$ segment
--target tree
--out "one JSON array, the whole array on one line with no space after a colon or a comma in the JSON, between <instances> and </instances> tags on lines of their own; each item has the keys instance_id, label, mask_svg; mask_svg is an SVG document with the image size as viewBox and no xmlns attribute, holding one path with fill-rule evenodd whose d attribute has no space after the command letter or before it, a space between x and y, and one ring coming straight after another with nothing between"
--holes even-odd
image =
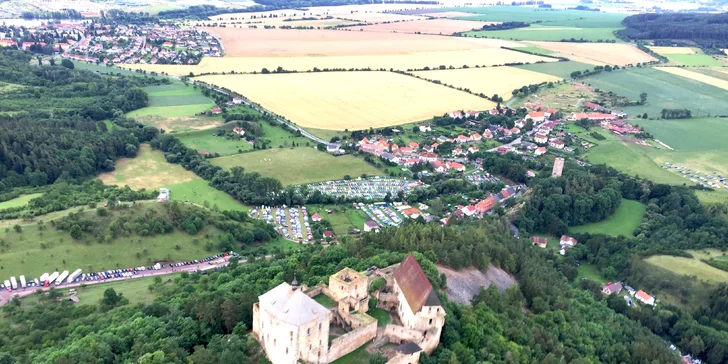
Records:
<instances>
[{"instance_id":1,"label":"tree","mask_svg":"<svg viewBox=\"0 0 728 364\"><path fill-rule=\"evenodd\" d=\"M83 233L79 225L77 224L75 224L71 227L70 232L69 232L72 238L77 240L81 238Z\"/></svg>"},{"instance_id":2,"label":"tree","mask_svg":"<svg viewBox=\"0 0 728 364\"><path fill-rule=\"evenodd\" d=\"M71 60L67 59L63 59L61 62L61 66L66 68L69 69L74 69L75 67L74 63Z\"/></svg>"},{"instance_id":3,"label":"tree","mask_svg":"<svg viewBox=\"0 0 728 364\"><path fill-rule=\"evenodd\" d=\"M387 359L381 352L377 351L371 356L369 360L369 364L383 364L387 363Z\"/></svg>"},{"instance_id":4,"label":"tree","mask_svg":"<svg viewBox=\"0 0 728 364\"><path fill-rule=\"evenodd\" d=\"M644 105L647 99L647 93L643 92L639 95L640 100L640 104L643 105Z\"/></svg>"}]
</instances>

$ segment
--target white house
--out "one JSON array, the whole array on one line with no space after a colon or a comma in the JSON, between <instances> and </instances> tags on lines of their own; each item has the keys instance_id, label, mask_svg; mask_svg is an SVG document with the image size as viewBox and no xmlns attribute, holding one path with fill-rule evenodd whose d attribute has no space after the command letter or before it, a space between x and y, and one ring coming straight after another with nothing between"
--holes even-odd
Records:
<instances>
[{"instance_id":1,"label":"white house","mask_svg":"<svg viewBox=\"0 0 728 364\"><path fill-rule=\"evenodd\" d=\"M456 110L457 111L453 111L448 114L451 118L458 119L462 118L463 116L463 115L462 111Z\"/></svg>"},{"instance_id":2,"label":"white house","mask_svg":"<svg viewBox=\"0 0 728 364\"><path fill-rule=\"evenodd\" d=\"M432 130L430 126L424 125L420 125L419 128L420 132L431 132Z\"/></svg>"},{"instance_id":3,"label":"white house","mask_svg":"<svg viewBox=\"0 0 728 364\"><path fill-rule=\"evenodd\" d=\"M157 198L157 202L165 202L170 200L170 190L166 188L160 188L160 192Z\"/></svg>"},{"instance_id":4,"label":"white house","mask_svg":"<svg viewBox=\"0 0 728 364\"><path fill-rule=\"evenodd\" d=\"M540 133L536 133L534 137L534 141L539 144L543 144L547 143L548 139L548 136L545 134Z\"/></svg>"}]
</instances>

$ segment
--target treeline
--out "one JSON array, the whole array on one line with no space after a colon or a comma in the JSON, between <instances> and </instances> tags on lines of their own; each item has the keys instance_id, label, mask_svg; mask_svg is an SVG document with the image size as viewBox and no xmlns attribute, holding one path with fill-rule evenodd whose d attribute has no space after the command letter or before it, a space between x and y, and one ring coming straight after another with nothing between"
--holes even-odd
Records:
<instances>
[{"instance_id":1,"label":"treeline","mask_svg":"<svg viewBox=\"0 0 728 364\"><path fill-rule=\"evenodd\" d=\"M530 23L522 22L510 21L512 22L506 22L495 24L487 24L482 27L482 30L490 31L491 30L505 30L519 28L530 27Z\"/></svg>"},{"instance_id":2,"label":"treeline","mask_svg":"<svg viewBox=\"0 0 728 364\"><path fill-rule=\"evenodd\" d=\"M84 17L78 10L72 9L65 9L57 11L23 11L21 14L21 18L28 20L37 19L83 19Z\"/></svg>"},{"instance_id":3,"label":"treeline","mask_svg":"<svg viewBox=\"0 0 728 364\"><path fill-rule=\"evenodd\" d=\"M139 144L155 137L158 131L152 127L146 127L133 121L126 125L134 128L108 132L104 123L96 121L119 118L125 113L148 105L147 94L138 87L169 82L149 78L133 77L105 77L86 71L74 70L61 66L35 66L30 64L31 58L27 52L3 49L0 53L0 81L21 85L0 95L0 193L19 187L36 187L60 181L80 181L103 171L114 170L114 162L119 158L136 156Z\"/></svg>"},{"instance_id":4,"label":"treeline","mask_svg":"<svg viewBox=\"0 0 728 364\"><path fill-rule=\"evenodd\" d=\"M691 110L687 109L662 109L661 112L661 118L666 119L686 119L691 118Z\"/></svg>"},{"instance_id":5,"label":"treeline","mask_svg":"<svg viewBox=\"0 0 728 364\"><path fill-rule=\"evenodd\" d=\"M728 47L728 13L711 14L707 13L649 13L629 16L621 22L627 28L617 31L617 36L633 40L688 40L696 43L703 49L720 49Z\"/></svg>"}]
</instances>

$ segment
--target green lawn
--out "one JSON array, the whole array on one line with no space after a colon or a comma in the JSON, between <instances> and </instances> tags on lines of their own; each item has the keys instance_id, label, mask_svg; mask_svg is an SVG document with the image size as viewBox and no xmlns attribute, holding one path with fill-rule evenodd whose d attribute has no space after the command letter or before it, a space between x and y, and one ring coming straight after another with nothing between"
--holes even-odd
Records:
<instances>
[{"instance_id":1,"label":"green lawn","mask_svg":"<svg viewBox=\"0 0 728 364\"><path fill-rule=\"evenodd\" d=\"M305 184L314 182L340 179L347 175L357 177L364 173L370 176L382 174L379 170L361 159L348 155L337 157L317 150L311 147L296 147L298 148L274 149L265 150L211 159L212 164L225 168L231 168L237 166L243 167L249 172L257 172L264 176L277 178L285 185Z\"/></svg>"},{"instance_id":2,"label":"green lawn","mask_svg":"<svg viewBox=\"0 0 728 364\"><path fill-rule=\"evenodd\" d=\"M208 110L215 105L211 102L206 104L181 105L173 106L152 106L132 111L126 115L133 118L147 116L160 116L170 118L191 116Z\"/></svg>"},{"instance_id":3,"label":"green lawn","mask_svg":"<svg viewBox=\"0 0 728 364\"><path fill-rule=\"evenodd\" d=\"M574 10L546 9L529 7L509 6L492 6L487 7L460 7L440 9L443 11L450 11L467 12L479 14L475 16L456 17L455 19L475 21L514 22L520 22L537 23L542 26L578 27L579 28L623 28L620 22L628 15L617 13L606 13Z\"/></svg>"},{"instance_id":4,"label":"green lawn","mask_svg":"<svg viewBox=\"0 0 728 364\"><path fill-rule=\"evenodd\" d=\"M621 203L616 212L611 216L605 220L600 222L587 224L569 228L570 233L581 233L602 234L614 236L624 235L625 236L633 236L634 231L640 223L646 211L646 206L638 201L622 199Z\"/></svg>"},{"instance_id":5,"label":"green lawn","mask_svg":"<svg viewBox=\"0 0 728 364\"><path fill-rule=\"evenodd\" d=\"M651 120L641 120L637 122L656 138L665 143L677 151L683 152L716 150L725 148L725 136L728 135L728 119L724 118L696 118L694 119L683 119L667 120L663 119Z\"/></svg>"},{"instance_id":6,"label":"green lawn","mask_svg":"<svg viewBox=\"0 0 728 364\"><path fill-rule=\"evenodd\" d=\"M177 82L169 85L151 86L143 89L149 94L149 106L152 107L178 106L189 105L209 105L212 101L201 93L200 89L196 89L191 86L187 86L181 82Z\"/></svg>"},{"instance_id":7,"label":"green lawn","mask_svg":"<svg viewBox=\"0 0 728 364\"><path fill-rule=\"evenodd\" d=\"M607 281L598 271L594 265L582 263L577 269L577 275L576 279L579 280L585 278L595 281L602 284L607 283Z\"/></svg>"},{"instance_id":8,"label":"green lawn","mask_svg":"<svg viewBox=\"0 0 728 364\"><path fill-rule=\"evenodd\" d=\"M618 40L614 35L614 31L622 28L593 28L587 27L583 28L575 27L533 25L529 27L504 30L488 30L466 32L467 36L489 38L512 40L543 41L559 41L572 39L589 41L593 42L610 40Z\"/></svg>"},{"instance_id":9,"label":"green lawn","mask_svg":"<svg viewBox=\"0 0 728 364\"><path fill-rule=\"evenodd\" d=\"M19 197L2 202L0 202L0 210L17 207L24 206L33 198L40 197L43 193L35 193L33 194L21 195Z\"/></svg>"},{"instance_id":10,"label":"green lawn","mask_svg":"<svg viewBox=\"0 0 728 364\"><path fill-rule=\"evenodd\" d=\"M248 151L253 149L253 145L243 138L233 139L229 139L222 136L218 136L214 135L215 129L181 133L176 133L175 137L185 144L188 147L200 151L208 151L213 154L217 153L223 156L237 154L243 151Z\"/></svg>"},{"instance_id":11,"label":"green lawn","mask_svg":"<svg viewBox=\"0 0 728 364\"><path fill-rule=\"evenodd\" d=\"M351 228L356 228L362 231L364 222L369 221L369 217L364 212L360 210L341 205L307 205L309 216L318 213L322 216L324 220L328 220L332 225L332 228L335 234L341 236L346 235ZM331 210L332 214L327 214L325 210Z\"/></svg>"},{"instance_id":12,"label":"green lawn","mask_svg":"<svg viewBox=\"0 0 728 364\"><path fill-rule=\"evenodd\" d=\"M705 54L666 54L665 57L669 60L676 63L687 66L715 66L719 67L724 65L723 63L709 55Z\"/></svg>"},{"instance_id":13,"label":"green lawn","mask_svg":"<svg viewBox=\"0 0 728 364\"><path fill-rule=\"evenodd\" d=\"M315 301L327 308L330 308L337 307L337 302L332 299L324 294L322 293L312 298L315 300Z\"/></svg>"},{"instance_id":14,"label":"green lawn","mask_svg":"<svg viewBox=\"0 0 728 364\"><path fill-rule=\"evenodd\" d=\"M177 261L195 259L212 254L205 250L206 235L213 241L220 232L216 228L208 226L196 235L189 235L178 230L171 233L144 237L136 235L114 239L109 243L99 243L97 239L87 234L76 240L72 239L67 231L57 230L50 225L49 220L44 219L45 230L40 230L37 223L23 226L20 234L11 228L0 230L0 237L5 243L0 249L0 275L7 276L24 274L28 278L35 278L46 272L67 270L71 271L80 268L87 272L110 269L134 267L160 261ZM122 210L127 214L143 213L148 208L161 208L160 204L152 203L139 204L134 210ZM115 211L107 218L112 219L120 213ZM93 210L86 209L85 214L95 214Z\"/></svg>"},{"instance_id":15,"label":"green lawn","mask_svg":"<svg viewBox=\"0 0 728 364\"><path fill-rule=\"evenodd\" d=\"M703 262L697 257L689 258L661 255L649 257L645 261L648 263L665 269L677 274L691 276L695 276L698 280L713 283L724 283L728 282L728 272L715 268Z\"/></svg>"},{"instance_id":16,"label":"green lawn","mask_svg":"<svg viewBox=\"0 0 728 364\"><path fill-rule=\"evenodd\" d=\"M571 61L564 62L555 62L539 63L515 66L514 67L547 74L564 78L569 78L571 73L577 71L592 70L595 66L579 62Z\"/></svg>"},{"instance_id":17,"label":"green lawn","mask_svg":"<svg viewBox=\"0 0 728 364\"><path fill-rule=\"evenodd\" d=\"M230 210L240 210L249 211L250 207L245 205L241 202L236 200L228 194L222 191L216 189L210 186L208 181L202 180L191 181L165 186L170 189L172 201L189 201L198 205L212 208L216 205L221 211Z\"/></svg>"},{"instance_id":18,"label":"green lawn","mask_svg":"<svg viewBox=\"0 0 728 364\"><path fill-rule=\"evenodd\" d=\"M598 75L589 77L582 81L604 91L611 91L619 95L628 97L633 100L638 100L640 93L647 92L647 103L643 105L624 107L624 111L632 115L641 115L646 112L649 117L658 118L662 109L670 109L681 108L690 109L694 117L702 117L725 114L728 101L728 92L720 88L679 76L646 67L622 70L615 72L604 72Z\"/></svg>"},{"instance_id":19,"label":"green lawn","mask_svg":"<svg viewBox=\"0 0 728 364\"><path fill-rule=\"evenodd\" d=\"M379 308L372 308L368 313L368 314L376 319L377 319L378 327L383 327L390 323L391 319L389 312L383 309Z\"/></svg>"}]
</instances>

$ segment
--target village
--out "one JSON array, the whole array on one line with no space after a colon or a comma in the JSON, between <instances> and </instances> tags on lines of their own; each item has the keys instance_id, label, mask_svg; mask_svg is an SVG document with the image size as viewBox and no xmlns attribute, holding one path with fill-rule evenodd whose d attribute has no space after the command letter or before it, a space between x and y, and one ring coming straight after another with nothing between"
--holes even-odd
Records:
<instances>
[{"instance_id":1,"label":"village","mask_svg":"<svg viewBox=\"0 0 728 364\"><path fill-rule=\"evenodd\" d=\"M58 24L43 24L36 27L0 26L0 47L14 47L46 55L51 55L89 63L107 64L198 64L202 57L220 57L224 55L224 50L219 40L207 32L191 28L182 28L172 25L146 25L88 22L84 23Z\"/></svg>"}]
</instances>

